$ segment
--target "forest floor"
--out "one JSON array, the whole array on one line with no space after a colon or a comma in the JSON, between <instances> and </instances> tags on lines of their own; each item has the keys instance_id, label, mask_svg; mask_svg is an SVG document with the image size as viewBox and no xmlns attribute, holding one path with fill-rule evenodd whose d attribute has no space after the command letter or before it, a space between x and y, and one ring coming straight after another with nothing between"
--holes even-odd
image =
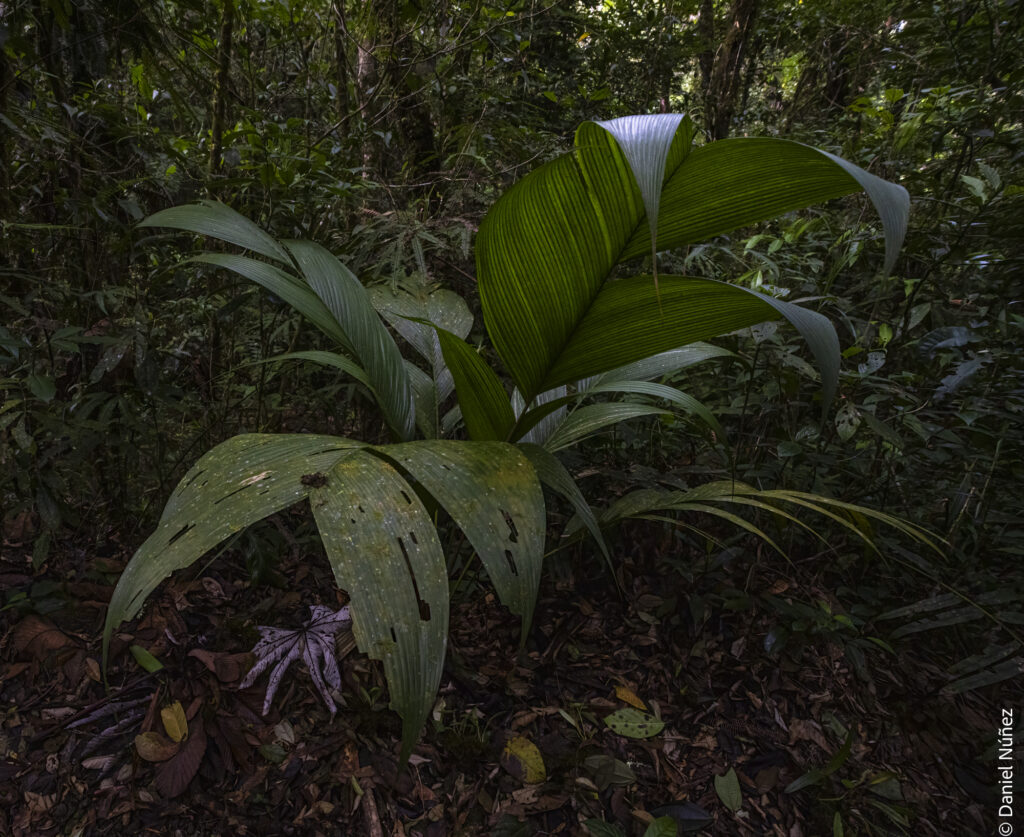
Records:
<instances>
[{"instance_id":1,"label":"forest floor","mask_svg":"<svg viewBox=\"0 0 1024 837\"><path fill-rule=\"evenodd\" d=\"M990 834L997 804L978 758L997 733L1001 707L983 693L943 696L943 652L925 641L899 656L882 649L856 654L842 631L805 631L759 604L758 592L834 603L820 569L829 556L790 564L771 555L747 555L692 573L692 562L662 529L634 524L621 540L634 546L616 557L621 596L599 558L557 557L544 577L533 629L521 650L518 623L472 575L453 597L449 651L437 705L406 771L398 773L399 718L387 708L381 667L354 650L350 633L337 636L343 684L333 718L301 664L289 669L267 715L261 715L267 675L245 690L237 689L250 663L256 624L298 627L314 604L341 605L325 560L309 558L297 547L279 565L283 587L250 584L242 559L229 553L196 572L179 573L151 598L139 620L122 625L112 645L109 692L102 687L100 643L106 604L130 551L117 542L63 544L35 575L24 547L7 541L0 559L0 589L26 593L0 615L0 834L13 837L115 835L440 835L641 834L653 816L671 816L684 832L712 835ZM161 710L177 703L185 710L188 734L162 762L141 759L138 735L169 742ZM631 705L663 720L664 728L647 738L629 738L610 729L604 718ZM164 664L149 674L128 651L142 645ZM784 654L764 650L782 627L790 635ZM720 778L735 769L741 801ZM583 826L591 818L616 827Z\"/></svg>"}]
</instances>

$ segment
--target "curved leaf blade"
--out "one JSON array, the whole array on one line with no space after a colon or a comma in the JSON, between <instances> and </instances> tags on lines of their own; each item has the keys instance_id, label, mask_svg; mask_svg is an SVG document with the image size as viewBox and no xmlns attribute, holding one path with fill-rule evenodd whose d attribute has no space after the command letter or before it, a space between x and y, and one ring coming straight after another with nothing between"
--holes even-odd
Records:
<instances>
[{"instance_id":1,"label":"curved leaf blade","mask_svg":"<svg viewBox=\"0 0 1024 837\"><path fill-rule=\"evenodd\" d=\"M581 320L544 382L545 389L591 376L676 347L773 319L785 318L796 327L811 348L820 368L827 402L837 386L840 356L838 339L830 321L821 314L740 286L707 279L673 276L660 276L660 303L649 277L638 276L609 283Z\"/></svg>"},{"instance_id":2,"label":"curved leaf blade","mask_svg":"<svg viewBox=\"0 0 1024 837\"><path fill-rule=\"evenodd\" d=\"M331 313L311 289L293 275L273 265L237 254L205 253L188 259L188 261L209 264L230 270L260 285L297 310L325 334L345 347L348 351L352 351L348 338Z\"/></svg>"},{"instance_id":3,"label":"curved leaf blade","mask_svg":"<svg viewBox=\"0 0 1024 837\"><path fill-rule=\"evenodd\" d=\"M554 454L539 445L528 443L519 444L521 452L529 459L542 483L563 496L570 502L580 522L586 527L597 543L610 570L613 570L610 554L593 511L579 487L569 472ZM570 534L568 526L562 537Z\"/></svg>"},{"instance_id":4,"label":"curved leaf blade","mask_svg":"<svg viewBox=\"0 0 1024 837\"><path fill-rule=\"evenodd\" d=\"M544 501L537 475L526 456L513 445L497 442L422 441L376 448L377 452L388 457L410 474L441 504L466 536L481 559L503 603L514 613L522 617L522 635L524 639L531 623L539 585L546 527Z\"/></svg>"},{"instance_id":5,"label":"curved leaf blade","mask_svg":"<svg viewBox=\"0 0 1024 837\"><path fill-rule=\"evenodd\" d=\"M251 221L223 203L207 200L203 200L196 204L173 207L155 213L139 223L139 227L165 227L202 234L239 246L286 264L291 263L288 254L278 242Z\"/></svg>"},{"instance_id":6,"label":"curved leaf blade","mask_svg":"<svg viewBox=\"0 0 1024 837\"><path fill-rule=\"evenodd\" d=\"M362 451L340 459L326 474L327 483L311 492L309 501L337 583L349 593L353 632L360 650L383 663L393 707L403 719L401 764L407 760L435 699L443 667L449 622L449 599L445 560L430 515L405 479L385 460Z\"/></svg>"},{"instance_id":7,"label":"curved leaf blade","mask_svg":"<svg viewBox=\"0 0 1024 837\"><path fill-rule=\"evenodd\" d=\"M462 416L471 439L475 441L502 441L507 439L515 422L512 406L498 376L465 341L442 328L436 328L445 362L452 374Z\"/></svg>"},{"instance_id":8,"label":"curved leaf blade","mask_svg":"<svg viewBox=\"0 0 1024 837\"><path fill-rule=\"evenodd\" d=\"M366 372L388 424L400 439L407 440L412 437L415 425L415 410L411 386L401 353L374 309L366 289L352 272L330 252L314 242L302 241L285 242L306 281L336 320L347 339L347 344Z\"/></svg>"},{"instance_id":9,"label":"curved leaf blade","mask_svg":"<svg viewBox=\"0 0 1024 837\"><path fill-rule=\"evenodd\" d=\"M233 533L308 496L311 488L302 482L303 475L324 471L363 445L340 437L316 435L284 435L246 434L229 439L202 456L179 483L165 507L159 525L133 556L119 579L107 611L103 640L104 665L113 629L137 613L146 597L170 574L189 565Z\"/></svg>"},{"instance_id":10,"label":"curved leaf blade","mask_svg":"<svg viewBox=\"0 0 1024 837\"><path fill-rule=\"evenodd\" d=\"M610 402L583 406L568 416L546 442L543 447L552 452L568 447L610 425L638 417L653 415L669 415L668 411L661 408L635 403Z\"/></svg>"}]
</instances>

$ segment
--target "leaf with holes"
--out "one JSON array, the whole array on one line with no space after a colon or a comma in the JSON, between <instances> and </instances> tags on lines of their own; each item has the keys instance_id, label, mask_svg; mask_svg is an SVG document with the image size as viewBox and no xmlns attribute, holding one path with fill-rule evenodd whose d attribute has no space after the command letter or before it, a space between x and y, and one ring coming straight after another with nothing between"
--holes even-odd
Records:
<instances>
[{"instance_id":1,"label":"leaf with holes","mask_svg":"<svg viewBox=\"0 0 1024 837\"><path fill-rule=\"evenodd\" d=\"M625 708L616 711L607 716L604 720L609 729L622 736L635 739L644 739L658 735L664 728L665 722L653 715L642 712L634 708Z\"/></svg>"}]
</instances>

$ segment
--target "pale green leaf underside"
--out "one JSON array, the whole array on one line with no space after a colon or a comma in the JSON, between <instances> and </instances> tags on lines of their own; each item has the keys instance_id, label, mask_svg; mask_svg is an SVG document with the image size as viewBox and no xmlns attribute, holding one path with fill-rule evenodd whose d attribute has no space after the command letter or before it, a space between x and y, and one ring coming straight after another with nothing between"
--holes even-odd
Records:
<instances>
[{"instance_id":1,"label":"pale green leaf underside","mask_svg":"<svg viewBox=\"0 0 1024 837\"><path fill-rule=\"evenodd\" d=\"M462 297L447 289L437 289L428 294L417 296L378 285L369 289L370 297L375 308L400 335L430 364L436 378L445 367L438 339L432 327L416 320L425 321L448 331L463 339L468 336L473 322L473 316Z\"/></svg>"}]
</instances>

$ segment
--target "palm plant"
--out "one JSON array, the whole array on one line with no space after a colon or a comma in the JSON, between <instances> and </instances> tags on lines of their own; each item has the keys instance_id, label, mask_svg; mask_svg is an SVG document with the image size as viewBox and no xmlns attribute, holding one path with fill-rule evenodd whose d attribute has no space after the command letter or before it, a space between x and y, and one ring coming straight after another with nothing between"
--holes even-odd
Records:
<instances>
[{"instance_id":1,"label":"palm plant","mask_svg":"<svg viewBox=\"0 0 1024 837\"><path fill-rule=\"evenodd\" d=\"M614 421L664 411L652 403L608 402L565 412L587 395L616 392L668 402L715 425L714 418L687 394L650 380L724 352L698 342L772 319L786 319L805 337L821 372L826 407L839 379L838 337L827 318L813 311L726 282L657 273L657 253L836 197L865 190L883 220L888 271L903 240L909 203L906 191L824 151L780 139L733 139L695 147L691 120L679 115L629 117L579 126L573 152L542 166L508 191L488 212L477 237L477 267L484 321L491 341L515 387L510 397L501 378L465 340L473 320L462 299L444 290L420 297L366 289L338 258L313 242L277 240L222 204L208 202L164 210L142 223L197 232L240 247L254 255L205 253L194 260L238 272L294 306L336 343L340 351L295 353L288 357L326 363L352 377L376 403L395 441L381 446L325 435L241 435L216 446L196 463L172 493L156 530L135 553L118 583L105 620L104 661L113 628L134 615L164 577L192 563L235 531L308 498L338 585L349 592L355 640L362 651L383 662L393 706L403 718L403 759L408 756L436 695L445 651L449 608L445 561L428 506L442 506L475 549L501 597L528 630L538 589L546 527L542 484L567 497L608 558L597 520L574 481L552 452ZM428 372L403 358L385 320L424 358ZM460 416L470 440L440 439ZM618 278L623 265L649 259L650 271ZM686 511L706 506L696 496L667 499ZM454 387L458 411L443 411ZM745 488L737 502L759 503Z\"/></svg>"}]
</instances>

